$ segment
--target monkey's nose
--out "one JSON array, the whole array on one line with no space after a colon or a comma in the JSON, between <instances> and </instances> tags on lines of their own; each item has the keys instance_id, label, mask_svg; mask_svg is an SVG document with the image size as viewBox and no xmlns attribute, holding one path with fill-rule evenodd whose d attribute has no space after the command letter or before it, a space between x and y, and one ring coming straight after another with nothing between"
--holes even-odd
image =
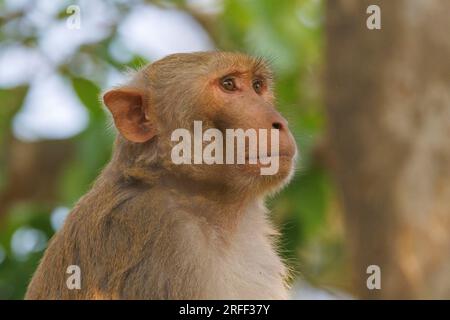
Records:
<instances>
[{"instance_id":1,"label":"monkey's nose","mask_svg":"<svg viewBox=\"0 0 450 320\"><path fill-rule=\"evenodd\" d=\"M272 127L273 129L277 129L281 131L285 131L288 127L288 124L286 120L278 114L273 118L271 122L272 122Z\"/></svg>"},{"instance_id":2,"label":"monkey's nose","mask_svg":"<svg viewBox=\"0 0 450 320\"><path fill-rule=\"evenodd\" d=\"M275 129L282 130L284 126L283 125L281 122L273 122L272 124L272 128Z\"/></svg>"},{"instance_id":3,"label":"monkey's nose","mask_svg":"<svg viewBox=\"0 0 450 320\"><path fill-rule=\"evenodd\" d=\"M276 111L272 109L268 111L269 112L267 120L268 120L266 125L267 125L271 124L271 128L274 129L276 129L282 131L286 131L288 127L288 124L286 120Z\"/></svg>"}]
</instances>

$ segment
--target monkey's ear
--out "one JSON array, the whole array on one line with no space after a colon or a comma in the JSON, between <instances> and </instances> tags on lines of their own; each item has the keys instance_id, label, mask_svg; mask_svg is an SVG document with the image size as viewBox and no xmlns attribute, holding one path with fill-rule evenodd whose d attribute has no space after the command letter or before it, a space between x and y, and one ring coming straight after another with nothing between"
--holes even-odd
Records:
<instances>
[{"instance_id":1,"label":"monkey's ear","mask_svg":"<svg viewBox=\"0 0 450 320\"><path fill-rule=\"evenodd\" d=\"M143 98L141 93L135 89L121 88L106 92L103 96L103 101L112 114L116 127L123 136L130 141L138 143L142 143L148 141L156 135L156 124L155 119L152 119L145 107L143 103Z\"/></svg>"}]
</instances>

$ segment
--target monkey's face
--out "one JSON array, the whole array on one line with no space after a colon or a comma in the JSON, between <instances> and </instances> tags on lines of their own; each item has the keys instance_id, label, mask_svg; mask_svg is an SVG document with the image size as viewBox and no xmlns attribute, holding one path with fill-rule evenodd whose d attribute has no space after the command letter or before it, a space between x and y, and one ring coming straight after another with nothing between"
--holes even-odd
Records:
<instances>
[{"instance_id":1,"label":"monkey's face","mask_svg":"<svg viewBox=\"0 0 450 320\"><path fill-rule=\"evenodd\" d=\"M206 119L209 119L213 126L222 132L225 158L235 159L235 164L230 165L224 164L223 172L229 177L233 177L234 183L257 185L263 189L279 186L290 177L295 163L296 149L295 142L288 128L287 121L275 110L271 82L271 77L265 65L255 65L248 61L232 68L216 73L214 78L209 83L208 100L202 109ZM241 158L245 159L245 163L238 163ZM229 142L234 140L234 145L230 146Z\"/></svg>"},{"instance_id":2,"label":"monkey's face","mask_svg":"<svg viewBox=\"0 0 450 320\"><path fill-rule=\"evenodd\" d=\"M228 61L223 56L220 65L224 67L215 66L210 73L200 78L203 85L197 100L193 106L193 120L201 120L203 132L216 129L222 134L203 140L204 150L208 150L207 146L217 138L222 138L221 146L223 157L223 163L210 165L202 168L208 177L214 177L223 180L225 176L234 186L256 186L260 189L266 191L280 186L290 178L294 168L297 151L296 145L287 122L275 109L271 73L267 67L262 61L246 56L234 56ZM218 160L215 153L207 154L203 151L203 156L212 156L213 160Z\"/></svg>"}]
</instances>

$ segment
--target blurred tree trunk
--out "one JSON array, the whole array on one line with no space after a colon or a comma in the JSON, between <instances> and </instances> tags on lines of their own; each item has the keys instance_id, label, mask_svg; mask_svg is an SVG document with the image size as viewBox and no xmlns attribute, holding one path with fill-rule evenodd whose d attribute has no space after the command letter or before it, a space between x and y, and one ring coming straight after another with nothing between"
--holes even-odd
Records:
<instances>
[{"instance_id":1,"label":"blurred tree trunk","mask_svg":"<svg viewBox=\"0 0 450 320\"><path fill-rule=\"evenodd\" d=\"M363 298L450 298L450 0L399 0L393 1L327 0L327 86L326 101L328 114L331 149L336 160L335 172L339 188L342 193L348 237L354 268L356 292ZM382 30L369 30L366 26L366 9L372 3L381 7ZM381 290L368 290L366 268L373 264L381 267Z\"/></svg>"},{"instance_id":2,"label":"blurred tree trunk","mask_svg":"<svg viewBox=\"0 0 450 320\"><path fill-rule=\"evenodd\" d=\"M75 145L73 140L52 140L33 142L25 142L15 139L11 134L2 149L6 150L5 161L5 166L7 169L5 175L7 178L5 183L1 185L0 194L0 229L2 226L2 216L8 212L11 206L18 202L23 201L34 202L47 205L51 207L58 205L60 181L61 175L66 166L73 158Z\"/></svg>"}]
</instances>

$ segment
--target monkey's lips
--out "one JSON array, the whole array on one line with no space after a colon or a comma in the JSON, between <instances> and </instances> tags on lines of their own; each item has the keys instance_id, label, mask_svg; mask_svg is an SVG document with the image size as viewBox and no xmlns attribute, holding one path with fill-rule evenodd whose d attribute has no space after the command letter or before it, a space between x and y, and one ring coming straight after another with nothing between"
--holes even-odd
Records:
<instances>
[{"instance_id":1,"label":"monkey's lips","mask_svg":"<svg viewBox=\"0 0 450 320\"><path fill-rule=\"evenodd\" d=\"M252 161L261 162L268 162L275 158L287 160L292 160L294 157L296 155L288 152L284 152L276 154L270 155L269 155L262 157L258 156L254 157L246 156L245 158L246 162Z\"/></svg>"}]
</instances>

